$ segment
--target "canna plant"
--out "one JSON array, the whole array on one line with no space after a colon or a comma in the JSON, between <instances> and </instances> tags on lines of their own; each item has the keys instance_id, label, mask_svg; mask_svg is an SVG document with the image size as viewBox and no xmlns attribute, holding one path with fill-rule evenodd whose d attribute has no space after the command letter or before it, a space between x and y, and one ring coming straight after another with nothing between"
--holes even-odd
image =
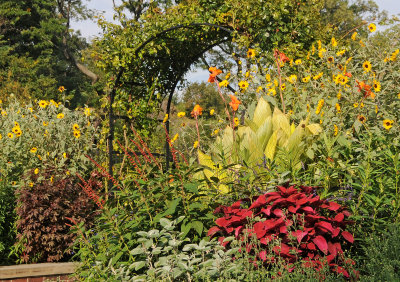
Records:
<instances>
[{"instance_id":1,"label":"canna plant","mask_svg":"<svg viewBox=\"0 0 400 282\"><path fill-rule=\"evenodd\" d=\"M245 166L260 173L264 170L265 166L266 160L277 165L279 172L288 171L292 171L300 168L303 155L315 136L317 136L323 130L319 124L309 124L308 118L301 121L297 127L293 122L291 124L289 117L276 108L272 111L268 103L261 96L251 117L244 120L245 125L240 125L236 127L227 126L220 136L218 136L213 147L209 155L202 153L199 149L198 156L200 165L205 167L200 178L206 179L210 182L218 178L218 190L223 193L227 193L229 190L227 184L232 181L232 173L229 171L237 171ZM232 169L228 170L221 168L224 166L232 166Z\"/></svg>"}]
</instances>

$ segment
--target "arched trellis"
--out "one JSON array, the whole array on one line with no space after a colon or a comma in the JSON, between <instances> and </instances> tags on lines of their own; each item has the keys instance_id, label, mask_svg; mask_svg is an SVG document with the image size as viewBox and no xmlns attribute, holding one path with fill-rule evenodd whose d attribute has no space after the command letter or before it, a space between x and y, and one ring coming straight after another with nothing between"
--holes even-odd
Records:
<instances>
[{"instance_id":1,"label":"arched trellis","mask_svg":"<svg viewBox=\"0 0 400 282\"><path fill-rule=\"evenodd\" d=\"M184 55L188 56L188 59L182 60L176 56L182 56L182 51L175 52L175 58L173 54L167 58L163 57L142 56L141 66L148 67L153 60L164 60L167 62L163 65L168 66L167 72L169 70L167 83L164 82L163 89L168 94L168 99L166 111L168 115L170 114L171 104L174 93L178 83L186 72L190 69L191 65L197 61L204 53L221 44L232 40L233 29L215 24L205 23L192 23L188 24L183 24L174 26L164 30L151 37L142 43L135 49L134 53L136 57L143 51L147 45L160 39L165 41L170 40L175 44L177 42L172 38L167 37L171 32L187 29L196 31L196 28L212 28L217 38L208 44L199 44L201 48L200 50L192 50L194 51ZM121 67L116 76L114 85L110 93L109 118L110 129L108 139L109 174L113 176L113 169L114 161L113 157L114 125L115 118L113 111L113 105L117 89L121 84L121 80L126 68ZM170 155L170 149L168 144L166 142L166 151L165 155L166 159L166 168L169 169ZM140 82L134 82L133 85L143 87L150 86ZM169 119L166 123L167 132L169 133ZM112 183L110 180L109 186L111 189Z\"/></svg>"}]
</instances>

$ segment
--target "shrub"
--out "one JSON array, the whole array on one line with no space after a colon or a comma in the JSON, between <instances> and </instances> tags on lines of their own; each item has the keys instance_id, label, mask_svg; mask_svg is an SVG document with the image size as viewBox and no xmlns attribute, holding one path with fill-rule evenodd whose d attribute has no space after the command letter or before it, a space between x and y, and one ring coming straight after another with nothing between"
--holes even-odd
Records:
<instances>
[{"instance_id":1,"label":"shrub","mask_svg":"<svg viewBox=\"0 0 400 282\"><path fill-rule=\"evenodd\" d=\"M310 187L300 186L301 187L292 186L288 187L278 186L278 191L269 193L256 197L251 201L247 199L240 200L230 206L219 206L214 212L225 214L216 220L217 226L212 227L207 234L212 237L219 235L219 242L226 247L230 243L223 240L228 236L233 236L237 239L246 242L245 248L246 252L255 254L255 261L260 260L267 266L276 261L277 257L283 258L287 263L289 270L294 262L303 261L305 267L311 267L318 270L323 267L323 258L327 262L331 270L349 277L348 271L343 268L344 260L342 246L346 242L353 243L353 236L344 228L351 222L345 219L351 214L337 203L321 200L319 196L313 195L314 189ZM256 238L255 244L252 238ZM248 208L244 207L248 203Z\"/></svg>"},{"instance_id":2,"label":"shrub","mask_svg":"<svg viewBox=\"0 0 400 282\"><path fill-rule=\"evenodd\" d=\"M77 179L65 176L65 171L52 166L48 166L43 170L36 174L34 170L30 171L27 175L25 185L17 189L17 211L18 219L16 224L18 233L16 247L17 251L21 253L20 260L25 263L30 262L41 262L66 261L72 257L73 253L72 246L77 235L70 233L67 225L71 223L68 218L82 222L88 227L93 224L95 213L94 203L85 195L83 190L77 183ZM95 179L91 183L93 189L97 189L101 187L101 183Z\"/></svg>"},{"instance_id":3,"label":"shrub","mask_svg":"<svg viewBox=\"0 0 400 282\"><path fill-rule=\"evenodd\" d=\"M16 219L16 215L14 210L15 204L15 197L13 191L9 186L9 182L5 179L3 177L0 181L0 265L5 264L11 264L15 259L14 255L10 257L11 248L15 241L15 231L14 224Z\"/></svg>"},{"instance_id":4,"label":"shrub","mask_svg":"<svg viewBox=\"0 0 400 282\"><path fill-rule=\"evenodd\" d=\"M398 281L400 274L400 228L399 224L391 224L384 230L382 232L370 234L366 239L363 248L364 257L361 262L362 262L360 272L361 270L362 276L361 277L362 281Z\"/></svg>"}]
</instances>

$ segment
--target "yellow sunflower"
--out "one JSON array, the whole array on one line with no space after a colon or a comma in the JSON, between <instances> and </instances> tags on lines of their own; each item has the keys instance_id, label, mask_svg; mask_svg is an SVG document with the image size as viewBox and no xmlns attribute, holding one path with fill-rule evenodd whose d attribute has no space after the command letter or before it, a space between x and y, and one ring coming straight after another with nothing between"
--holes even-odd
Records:
<instances>
[{"instance_id":1,"label":"yellow sunflower","mask_svg":"<svg viewBox=\"0 0 400 282\"><path fill-rule=\"evenodd\" d=\"M180 118L184 117L186 113L184 112L179 112L178 111L177 116Z\"/></svg>"},{"instance_id":2,"label":"yellow sunflower","mask_svg":"<svg viewBox=\"0 0 400 282\"><path fill-rule=\"evenodd\" d=\"M309 82L310 80L310 76L307 76L305 77L301 80L305 83Z\"/></svg>"},{"instance_id":3,"label":"yellow sunflower","mask_svg":"<svg viewBox=\"0 0 400 282\"><path fill-rule=\"evenodd\" d=\"M240 81L238 85L239 85L240 89L245 90L247 89L249 85L247 81Z\"/></svg>"},{"instance_id":4,"label":"yellow sunflower","mask_svg":"<svg viewBox=\"0 0 400 282\"><path fill-rule=\"evenodd\" d=\"M392 127L394 122L393 120L386 119L384 120L383 121L383 127L388 130Z\"/></svg>"},{"instance_id":5,"label":"yellow sunflower","mask_svg":"<svg viewBox=\"0 0 400 282\"><path fill-rule=\"evenodd\" d=\"M48 102L44 100L40 100L38 103L41 108L46 108L47 107L49 103Z\"/></svg>"},{"instance_id":6,"label":"yellow sunflower","mask_svg":"<svg viewBox=\"0 0 400 282\"><path fill-rule=\"evenodd\" d=\"M79 130L77 130L73 132L73 134L77 140L81 135L81 134Z\"/></svg>"},{"instance_id":7,"label":"yellow sunflower","mask_svg":"<svg viewBox=\"0 0 400 282\"><path fill-rule=\"evenodd\" d=\"M256 53L254 49L249 49L247 52L247 58L251 58L255 57Z\"/></svg>"},{"instance_id":8,"label":"yellow sunflower","mask_svg":"<svg viewBox=\"0 0 400 282\"><path fill-rule=\"evenodd\" d=\"M77 124L73 124L72 129L73 127L74 132L75 131L79 130L79 125Z\"/></svg>"},{"instance_id":9,"label":"yellow sunflower","mask_svg":"<svg viewBox=\"0 0 400 282\"><path fill-rule=\"evenodd\" d=\"M237 126L239 125L239 118L235 117L234 120L234 125Z\"/></svg>"},{"instance_id":10,"label":"yellow sunflower","mask_svg":"<svg viewBox=\"0 0 400 282\"><path fill-rule=\"evenodd\" d=\"M370 23L372 24L369 24L368 28L371 33L376 31L376 25L374 23Z\"/></svg>"},{"instance_id":11,"label":"yellow sunflower","mask_svg":"<svg viewBox=\"0 0 400 282\"><path fill-rule=\"evenodd\" d=\"M224 80L220 82L219 85L221 87L227 87L229 83L227 80Z\"/></svg>"},{"instance_id":12,"label":"yellow sunflower","mask_svg":"<svg viewBox=\"0 0 400 282\"><path fill-rule=\"evenodd\" d=\"M369 72L370 71L372 67L370 62L369 61L365 61L362 66L365 71L365 72Z\"/></svg>"},{"instance_id":13,"label":"yellow sunflower","mask_svg":"<svg viewBox=\"0 0 400 282\"><path fill-rule=\"evenodd\" d=\"M10 133L7 134L7 135L11 140L14 136L14 134L10 132Z\"/></svg>"},{"instance_id":14,"label":"yellow sunflower","mask_svg":"<svg viewBox=\"0 0 400 282\"><path fill-rule=\"evenodd\" d=\"M379 81L374 80L374 84L373 85L375 92L380 92L381 90L381 85Z\"/></svg>"},{"instance_id":15,"label":"yellow sunflower","mask_svg":"<svg viewBox=\"0 0 400 282\"><path fill-rule=\"evenodd\" d=\"M211 116L214 115L215 111L214 109L211 109L209 113L210 113Z\"/></svg>"},{"instance_id":16,"label":"yellow sunflower","mask_svg":"<svg viewBox=\"0 0 400 282\"><path fill-rule=\"evenodd\" d=\"M365 123L366 121L366 117L363 115L358 115L357 119L362 123Z\"/></svg>"},{"instance_id":17,"label":"yellow sunflower","mask_svg":"<svg viewBox=\"0 0 400 282\"><path fill-rule=\"evenodd\" d=\"M65 91L65 87L64 86L60 86L58 89L61 93Z\"/></svg>"},{"instance_id":18,"label":"yellow sunflower","mask_svg":"<svg viewBox=\"0 0 400 282\"><path fill-rule=\"evenodd\" d=\"M64 114L63 113L59 113L57 116L57 119L63 119L64 118Z\"/></svg>"}]
</instances>

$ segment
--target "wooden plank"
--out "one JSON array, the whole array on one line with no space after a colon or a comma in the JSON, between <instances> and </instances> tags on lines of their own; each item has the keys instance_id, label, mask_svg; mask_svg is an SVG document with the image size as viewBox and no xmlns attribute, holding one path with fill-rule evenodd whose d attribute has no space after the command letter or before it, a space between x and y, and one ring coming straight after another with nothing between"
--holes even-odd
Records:
<instances>
[{"instance_id":1,"label":"wooden plank","mask_svg":"<svg viewBox=\"0 0 400 282\"><path fill-rule=\"evenodd\" d=\"M71 274L75 272L75 269L80 265L77 263L68 262L64 263L50 263L28 264L8 266L0 266L0 279L7 279L25 277L52 276L55 275L60 275Z\"/></svg>"}]
</instances>

